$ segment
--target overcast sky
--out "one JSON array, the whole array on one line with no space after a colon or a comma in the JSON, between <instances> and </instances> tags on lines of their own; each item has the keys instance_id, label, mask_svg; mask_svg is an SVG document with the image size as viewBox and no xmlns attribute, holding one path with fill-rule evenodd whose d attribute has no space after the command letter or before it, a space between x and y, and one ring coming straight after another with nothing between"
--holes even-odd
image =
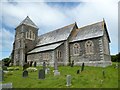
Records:
<instances>
[{"instance_id":1,"label":"overcast sky","mask_svg":"<svg viewBox=\"0 0 120 90\"><path fill-rule=\"evenodd\" d=\"M44 0L34 0L34 2L30 0L2 0L2 1L0 4L0 48L0 59L4 58L9 56L12 50L13 46L12 46L14 39L15 33L15 29L13 28L17 27L22 20L26 18L26 16L29 16L34 23L39 27L39 35L56 29L72 23L77 22L78 26L80 27L91 24L97 22L104 20L102 19L104 18L106 22L108 31L111 41L110 48L111 54L115 54L118 53L118 1L120 0L73 0L75 2L72 2L72 0L66 0L68 1L60 2L63 0L59 0L59 2L52 2L49 1L51 0L45 0L48 1L50 2L44 2L46 1ZM71 2L66 2L69 1Z\"/></svg>"}]
</instances>

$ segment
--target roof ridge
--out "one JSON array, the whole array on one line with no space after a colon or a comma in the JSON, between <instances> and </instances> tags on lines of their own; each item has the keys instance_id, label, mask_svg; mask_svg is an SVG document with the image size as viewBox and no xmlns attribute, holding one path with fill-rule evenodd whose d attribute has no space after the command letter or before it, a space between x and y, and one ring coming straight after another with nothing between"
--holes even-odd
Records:
<instances>
[{"instance_id":1,"label":"roof ridge","mask_svg":"<svg viewBox=\"0 0 120 90\"><path fill-rule=\"evenodd\" d=\"M23 24L33 27L38 28L36 24L28 17L30 16L27 16L16 28Z\"/></svg>"},{"instance_id":2,"label":"roof ridge","mask_svg":"<svg viewBox=\"0 0 120 90\"><path fill-rule=\"evenodd\" d=\"M79 29L83 28L94 25L99 23L103 23L105 21L101 21L94 23L83 26L78 28Z\"/></svg>"},{"instance_id":3,"label":"roof ridge","mask_svg":"<svg viewBox=\"0 0 120 90\"><path fill-rule=\"evenodd\" d=\"M41 35L37 36L39 37L44 35L50 33L54 32L66 27L73 25L75 25L75 23L74 23L67 25L60 28L56 29L52 31L50 31Z\"/></svg>"}]
</instances>

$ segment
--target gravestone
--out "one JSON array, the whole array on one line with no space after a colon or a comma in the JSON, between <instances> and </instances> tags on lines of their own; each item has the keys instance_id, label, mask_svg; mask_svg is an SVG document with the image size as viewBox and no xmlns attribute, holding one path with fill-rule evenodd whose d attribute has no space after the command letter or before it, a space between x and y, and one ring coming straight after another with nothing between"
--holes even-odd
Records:
<instances>
[{"instance_id":1,"label":"gravestone","mask_svg":"<svg viewBox=\"0 0 120 90\"><path fill-rule=\"evenodd\" d=\"M84 63L82 63L81 73L84 69Z\"/></svg>"},{"instance_id":2,"label":"gravestone","mask_svg":"<svg viewBox=\"0 0 120 90\"><path fill-rule=\"evenodd\" d=\"M105 78L105 72L106 71L102 70L103 78Z\"/></svg>"},{"instance_id":3,"label":"gravestone","mask_svg":"<svg viewBox=\"0 0 120 90\"><path fill-rule=\"evenodd\" d=\"M35 68L37 63L35 62L34 62L34 66Z\"/></svg>"},{"instance_id":4,"label":"gravestone","mask_svg":"<svg viewBox=\"0 0 120 90\"><path fill-rule=\"evenodd\" d=\"M71 75L67 75L66 80L66 84L67 82L66 86L71 86Z\"/></svg>"},{"instance_id":5,"label":"gravestone","mask_svg":"<svg viewBox=\"0 0 120 90\"><path fill-rule=\"evenodd\" d=\"M56 76L60 75L60 71L59 73L58 70L54 70L54 76Z\"/></svg>"},{"instance_id":6,"label":"gravestone","mask_svg":"<svg viewBox=\"0 0 120 90\"><path fill-rule=\"evenodd\" d=\"M28 72L29 71L25 70L23 72L23 77L28 77Z\"/></svg>"},{"instance_id":7,"label":"gravestone","mask_svg":"<svg viewBox=\"0 0 120 90\"><path fill-rule=\"evenodd\" d=\"M55 60L54 67L54 76L60 75L60 72L58 72L58 65L57 60Z\"/></svg>"},{"instance_id":8,"label":"gravestone","mask_svg":"<svg viewBox=\"0 0 120 90\"><path fill-rule=\"evenodd\" d=\"M43 62L43 70L47 69L46 68L46 64L47 63Z\"/></svg>"},{"instance_id":9,"label":"gravestone","mask_svg":"<svg viewBox=\"0 0 120 90\"><path fill-rule=\"evenodd\" d=\"M74 61L73 59L71 66L72 68L74 65Z\"/></svg>"},{"instance_id":10,"label":"gravestone","mask_svg":"<svg viewBox=\"0 0 120 90\"><path fill-rule=\"evenodd\" d=\"M80 70L77 70L77 74L81 73L80 72Z\"/></svg>"},{"instance_id":11,"label":"gravestone","mask_svg":"<svg viewBox=\"0 0 120 90\"><path fill-rule=\"evenodd\" d=\"M45 70L41 69L42 70L39 70L38 74L38 78L41 79L45 79Z\"/></svg>"},{"instance_id":12,"label":"gravestone","mask_svg":"<svg viewBox=\"0 0 120 90\"><path fill-rule=\"evenodd\" d=\"M32 60L30 63L30 67L32 67L32 62L33 64Z\"/></svg>"},{"instance_id":13,"label":"gravestone","mask_svg":"<svg viewBox=\"0 0 120 90\"><path fill-rule=\"evenodd\" d=\"M3 70L0 70L0 81L1 83L4 79L4 74Z\"/></svg>"},{"instance_id":14,"label":"gravestone","mask_svg":"<svg viewBox=\"0 0 120 90\"><path fill-rule=\"evenodd\" d=\"M4 83L6 84L1 84L3 90L5 89L6 90L6 89L9 90L8 88L12 88L12 83Z\"/></svg>"},{"instance_id":15,"label":"gravestone","mask_svg":"<svg viewBox=\"0 0 120 90\"><path fill-rule=\"evenodd\" d=\"M45 69L45 74L48 74L50 71L50 69L48 68Z\"/></svg>"}]
</instances>

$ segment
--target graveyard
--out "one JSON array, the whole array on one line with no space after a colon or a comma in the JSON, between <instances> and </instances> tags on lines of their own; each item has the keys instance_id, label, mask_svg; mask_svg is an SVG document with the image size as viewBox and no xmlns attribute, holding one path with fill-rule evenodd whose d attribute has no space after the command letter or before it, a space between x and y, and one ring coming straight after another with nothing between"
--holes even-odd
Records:
<instances>
[{"instance_id":1,"label":"graveyard","mask_svg":"<svg viewBox=\"0 0 120 90\"><path fill-rule=\"evenodd\" d=\"M42 66L38 66L34 67L35 66L29 67L33 69L28 69L28 67L24 73L28 72L27 73L26 76L23 76L23 67L14 67L16 66L9 67L7 72L5 74L4 72L4 77L2 83L12 83L13 86L11 87L16 88L118 88L118 68L116 68L116 63L113 63L112 66L104 67L105 68L101 67L83 66L85 67L79 66L60 66L58 67L58 71L61 72L57 75L54 75L54 69L53 67L49 67L49 72L42 74L38 74L41 72L45 72L43 71L42 71L43 67ZM39 75L43 75L42 77Z\"/></svg>"}]
</instances>

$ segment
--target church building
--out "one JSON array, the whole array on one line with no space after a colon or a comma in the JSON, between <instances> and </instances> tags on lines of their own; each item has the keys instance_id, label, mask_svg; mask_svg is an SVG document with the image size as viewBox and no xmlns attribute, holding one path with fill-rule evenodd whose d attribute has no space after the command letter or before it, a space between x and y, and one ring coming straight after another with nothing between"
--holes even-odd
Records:
<instances>
[{"instance_id":1,"label":"church building","mask_svg":"<svg viewBox=\"0 0 120 90\"><path fill-rule=\"evenodd\" d=\"M104 20L101 21L93 24L82 27L78 27L76 22L72 24L68 25L65 26L49 32L41 35L39 37L38 32L39 28L35 25L31 19L27 16L15 29L15 37L13 45L12 55L13 63L14 65L18 65L22 66L26 63L37 63L37 65L42 65L44 61L45 62L50 66L54 66L55 62L56 62L58 66L61 65L68 65L73 61L74 61L74 65L80 65L84 62L85 65L90 66L101 66L101 67L110 65L111 63L110 49L109 45L110 41L109 35L108 33L106 24Z\"/></svg>"}]
</instances>

